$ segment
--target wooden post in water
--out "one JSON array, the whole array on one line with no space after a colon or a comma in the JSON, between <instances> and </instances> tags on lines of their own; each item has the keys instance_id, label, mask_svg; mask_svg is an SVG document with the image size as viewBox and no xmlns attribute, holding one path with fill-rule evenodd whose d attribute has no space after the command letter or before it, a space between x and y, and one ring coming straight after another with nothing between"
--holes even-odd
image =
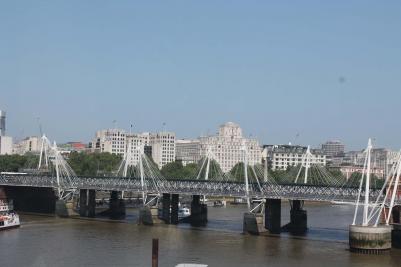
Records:
<instances>
[{"instance_id":1,"label":"wooden post in water","mask_svg":"<svg viewBox=\"0 0 401 267\"><path fill-rule=\"evenodd\" d=\"M158 239L153 239L152 242L152 267L158 267L158 256L159 244Z\"/></svg>"}]
</instances>

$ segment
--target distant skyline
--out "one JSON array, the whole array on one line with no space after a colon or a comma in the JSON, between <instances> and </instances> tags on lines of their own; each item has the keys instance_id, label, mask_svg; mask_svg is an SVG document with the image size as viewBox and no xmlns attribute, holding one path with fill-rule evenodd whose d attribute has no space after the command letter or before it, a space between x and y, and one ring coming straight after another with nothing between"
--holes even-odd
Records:
<instances>
[{"instance_id":1,"label":"distant skyline","mask_svg":"<svg viewBox=\"0 0 401 267\"><path fill-rule=\"evenodd\" d=\"M0 110L7 111L7 134L17 138L39 134L38 117L46 134L59 143L70 141L88 141L93 138L96 130L115 127L129 130L132 123L134 132L153 131L167 130L176 132L178 138L194 138L207 133L214 134L221 123L233 121L241 126L245 135L257 138L261 144L286 144L290 142L316 147L328 140L342 140L348 150L364 149L369 137L375 138L376 146L401 149L401 125L398 117L401 113L401 1L331 1L274 2L212 1L158 1L146 2L124 1L113 2L107 1L86 2L76 1L12 1L0 3Z\"/></svg>"}]
</instances>

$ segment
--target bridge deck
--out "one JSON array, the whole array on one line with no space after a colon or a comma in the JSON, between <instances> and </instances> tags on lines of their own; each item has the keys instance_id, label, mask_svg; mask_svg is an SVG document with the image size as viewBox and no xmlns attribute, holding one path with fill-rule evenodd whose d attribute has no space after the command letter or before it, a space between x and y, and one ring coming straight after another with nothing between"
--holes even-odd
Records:
<instances>
[{"instance_id":1,"label":"bridge deck","mask_svg":"<svg viewBox=\"0 0 401 267\"><path fill-rule=\"evenodd\" d=\"M155 182L146 182L142 188L140 179L123 178L113 177L78 177L66 184L61 186L66 189L72 188L77 189L91 189L109 191L122 191L142 193L172 193L184 195L203 195L214 196L243 197L247 196L259 198L288 199L313 201L336 202L355 203L358 193L358 188L350 187L335 187L299 184L281 184L261 183L261 188L256 184L250 184L250 189L247 195L244 184L235 182L201 181L203 180L163 180ZM15 186L38 187L56 188L58 187L56 178L51 176L41 176L40 175L0 175L0 186ZM372 201L376 200L381 191L377 190L371 190L370 197ZM397 203L401 203L398 198Z\"/></svg>"}]
</instances>

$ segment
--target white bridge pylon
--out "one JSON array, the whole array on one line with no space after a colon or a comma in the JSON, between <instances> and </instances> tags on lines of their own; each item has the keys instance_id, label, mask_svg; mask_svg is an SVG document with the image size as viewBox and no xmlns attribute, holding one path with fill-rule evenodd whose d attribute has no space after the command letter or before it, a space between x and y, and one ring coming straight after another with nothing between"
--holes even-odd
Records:
<instances>
[{"instance_id":1,"label":"white bridge pylon","mask_svg":"<svg viewBox=\"0 0 401 267\"><path fill-rule=\"evenodd\" d=\"M38 166L37 168L38 172L43 172L41 171L50 172L53 176L55 173L57 183L55 186L57 190L58 198L61 200L67 200L71 199L77 188L74 185L75 178L77 177L73 170L65 160L58 149L55 141L52 145L49 139L44 135L41 138L41 148L39 158Z\"/></svg>"},{"instance_id":2,"label":"white bridge pylon","mask_svg":"<svg viewBox=\"0 0 401 267\"><path fill-rule=\"evenodd\" d=\"M214 153L213 154L212 146L208 146L207 148L206 155L200 160L199 165L200 166L198 170L197 171L196 180L207 180L226 181L227 179L226 175L221 169L217 162L217 159Z\"/></svg>"},{"instance_id":3,"label":"white bridge pylon","mask_svg":"<svg viewBox=\"0 0 401 267\"><path fill-rule=\"evenodd\" d=\"M250 164L250 157L247 145L245 141L244 141L241 148L243 155L242 161L243 167L243 174L248 210L252 213L264 213L265 207L265 199L253 199L253 202L257 204L252 206L250 195L252 191L256 191L261 194L265 194L265 188L272 188L272 186L276 186L277 184L273 178L267 176L265 168L262 165L258 166L254 164ZM273 190L274 195L278 194Z\"/></svg>"},{"instance_id":4,"label":"white bridge pylon","mask_svg":"<svg viewBox=\"0 0 401 267\"><path fill-rule=\"evenodd\" d=\"M304 167L305 172L304 173L304 184L306 184L308 183L308 179L309 169L310 169L313 155L312 154L310 151L310 146L308 146L306 151L304 155L302 157L301 165L297 175L295 179L295 183L297 183L301 173L301 172Z\"/></svg>"},{"instance_id":5,"label":"white bridge pylon","mask_svg":"<svg viewBox=\"0 0 401 267\"><path fill-rule=\"evenodd\" d=\"M364 165L359 187L357 199L355 203L355 210L352 225L358 224L358 212L360 205L363 209L361 226L372 226L377 227L379 224L383 214L384 214L385 224L389 226L392 211L398 191L399 183L401 172L401 150L399 153L396 162L391 169L376 199L369 199L371 187L370 185L371 173L371 151L373 147L371 139L369 139L366 150L364 151L365 155ZM388 207L388 213L384 212L386 211L385 207Z\"/></svg>"},{"instance_id":6,"label":"white bridge pylon","mask_svg":"<svg viewBox=\"0 0 401 267\"><path fill-rule=\"evenodd\" d=\"M120 179L121 185L125 184L127 179L139 179L141 185L142 191L142 195L143 203L145 206L154 204L154 200L157 200L161 196L163 192L168 191L169 185L168 181L166 180L160 172L157 166L144 152L144 144L136 146L132 149L131 144L127 146L126 152L118 168L116 175L118 177L124 177ZM134 151L137 156L137 162L135 165L131 160L133 156Z\"/></svg>"},{"instance_id":7,"label":"white bridge pylon","mask_svg":"<svg viewBox=\"0 0 401 267\"><path fill-rule=\"evenodd\" d=\"M246 199L249 211L256 212L263 209L264 205L264 200L254 200L258 204L252 208L252 201L251 196L255 194L262 195L265 193L265 189L271 189L278 185L274 180L274 179L268 176L265 169L262 164L254 164L250 163L250 157L246 142L243 142L241 148L242 154L240 160L231 171L224 173L218 164L217 159L213 151L212 146L208 146L205 154L198 164L199 167L196 176L195 180L204 180L206 181L211 180L215 181L214 186L219 186L218 183L234 182L239 182L243 183L244 193L243 198ZM274 196L279 194L273 189Z\"/></svg>"},{"instance_id":8,"label":"white bridge pylon","mask_svg":"<svg viewBox=\"0 0 401 267\"><path fill-rule=\"evenodd\" d=\"M347 180L342 180L341 177L336 177L328 171L324 165L319 162L318 157L311 152L310 146L308 146L305 153L302 156L300 164L288 173L285 182L289 183L302 184L318 185L337 186L343 186L347 184Z\"/></svg>"}]
</instances>

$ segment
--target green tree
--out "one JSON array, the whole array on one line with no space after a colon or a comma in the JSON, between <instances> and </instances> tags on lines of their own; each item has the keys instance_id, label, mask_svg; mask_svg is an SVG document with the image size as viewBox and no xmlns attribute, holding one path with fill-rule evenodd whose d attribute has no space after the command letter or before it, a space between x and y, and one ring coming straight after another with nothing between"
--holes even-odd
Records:
<instances>
[{"instance_id":1,"label":"green tree","mask_svg":"<svg viewBox=\"0 0 401 267\"><path fill-rule=\"evenodd\" d=\"M213 159L211 159L209 165L208 180L219 180L222 178L223 172L221 169L221 168L217 161ZM204 162L202 159L196 166L197 169L195 170L194 171L194 175L192 175L196 178L198 175L199 177L199 179L204 180L206 175L207 167L207 162ZM202 166L203 164L203 168L201 170L200 168L198 169L198 166Z\"/></svg>"},{"instance_id":2,"label":"green tree","mask_svg":"<svg viewBox=\"0 0 401 267\"><path fill-rule=\"evenodd\" d=\"M121 161L121 156L112 154L106 152L100 153L89 153L91 154L84 153L72 152L69 156L68 163L78 176L112 176L113 172L117 170L118 166Z\"/></svg>"},{"instance_id":3,"label":"green tree","mask_svg":"<svg viewBox=\"0 0 401 267\"><path fill-rule=\"evenodd\" d=\"M197 164L192 163L185 166L183 166L181 161L176 161L167 164L163 166L161 170L161 174L166 178L169 179L194 179L196 175L197 168Z\"/></svg>"},{"instance_id":4,"label":"green tree","mask_svg":"<svg viewBox=\"0 0 401 267\"><path fill-rule=\"evenodd\" d=\"M183 172L183 178L188 179L196 178L198 167L199 166L195 163L190 163L185 166L184 165Z\"/></svg>"},{"instance_id":5,"label":"green tree","mask_svg":"<svg viewBox=\"0 0 401 267\"><path fill-rule=\"evenodd\" d=\"M166 178L171 178L169 179L176 178L182 178L183 166L181 161L173 161L175 162L171 162L163 166L161 170L161 174Z\"/></svg>"},{"instance_id":6,"label":"green tree","mask_svg":"<svg viewBox=\"0 0 401 267\"><path fill-rule=\"evenodd\" d=\"M240 163L235 164L228 174L229 178L233 181L240 182L244 182L245 176L245 166L243 162L238 162ZM249 165L247 169L248 179L251 183L252 182L256 181L254 172L250 166Z\"/></svg>"},{"instance_id":7,"label":"green tree","mask_svg":"<svg viewBox=\"0 0 401 267\"><path fill-rule=\"evenodd\" d=\"M360 172L353 172L347 182L348 185L357 186L359 186L362 177L362 173ZM373 188L379 188L383 187L385 180L378 177L374 174L371 174L370 179L370 187ZM365 183L364 181L363 186Z\"/></svg>"},{"instance_id":8,"label":"green tree","mask_svg":"<svg viewBox=\"0 0 401 267\"><path fill-rule=\"evenodd\" d=\"M3 172L18 172L21 168L25 167L27 161L27 157L26 156L16 155L1 155L0 158L0 171Z\"/></svg>"}]
</instances>

